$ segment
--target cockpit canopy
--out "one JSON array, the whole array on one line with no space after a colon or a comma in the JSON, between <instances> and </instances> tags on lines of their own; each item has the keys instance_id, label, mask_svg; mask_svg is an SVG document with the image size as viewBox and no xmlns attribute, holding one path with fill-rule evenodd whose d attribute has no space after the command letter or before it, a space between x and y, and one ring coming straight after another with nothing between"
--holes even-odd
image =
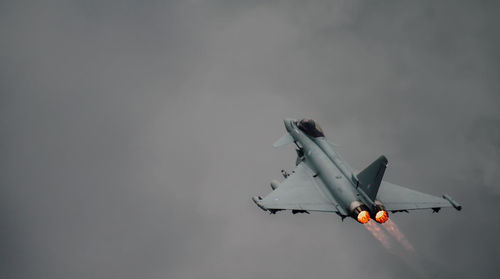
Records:
<instances>
[{"instance_id":1,"label":"cockpit canopy","mask_svg":"<svg viewBox=\"0 0 500 279\"><path fill-rule=\"evenodd\" d=\"M315 138L320 137L324 137L324 134L322 129L321 128L314 120L305 118L297 122L297 127L309 136Z\"/></svg>"}]
</instances>

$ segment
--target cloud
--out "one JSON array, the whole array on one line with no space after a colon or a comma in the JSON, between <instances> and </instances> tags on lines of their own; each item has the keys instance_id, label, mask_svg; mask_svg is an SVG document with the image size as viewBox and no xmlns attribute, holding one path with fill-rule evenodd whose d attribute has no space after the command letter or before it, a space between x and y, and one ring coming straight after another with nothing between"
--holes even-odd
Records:
<instances>
[{"instance_id":1,"label":"cloud","mask_svg":"<svg viewBox=\"0 0 500 279\"><path fill-rule=\"evenodd\" d=\"M133 1L54 1L43 4L16 2L2 4L0 20L0 85L1 161L0 270L1 278L158 278L304 278L349 278L452 277L463 276L486 277L495 274L496 236L500 230L490 214L499 210L498 181L498 70L497 7L481 2L468 3L400 2L366 3L357 1L273 2L190 1L137 3ZM319 120L329 138L340 145L339 152L358 170L385 153L391 164L385 176L389 181L433 194L448 193L463 204L465 210L390 215L415 248L419 262L429 271L415 275L405 261L389 253L356 223L327 214L267 216L251 203L250 196L269 192L269 180L279 178L280 168L293 168L295 152L290 148L272 149L271 143L283 134L282 118L306 116Z\"/></svg>"}]
</instances>

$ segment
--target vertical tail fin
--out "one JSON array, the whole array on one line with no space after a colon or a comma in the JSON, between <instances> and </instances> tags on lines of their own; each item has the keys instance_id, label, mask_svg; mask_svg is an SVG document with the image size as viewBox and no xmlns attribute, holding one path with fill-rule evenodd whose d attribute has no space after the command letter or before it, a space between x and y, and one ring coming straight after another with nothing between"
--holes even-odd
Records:
<instances>
[{"instance_id":1,"label":"vertical tail fin","mask_svg":"<svg viewBox=\"0 0 500 279\"><path fill-rule=\"evenodd\" d=\"M358 174L357 177L359 181L359 186L365 193L368 197L374 201L378 192L382 179L383 178L388 161L386 157L382 155L376 160Z\"/></svg>"}]
</instances>

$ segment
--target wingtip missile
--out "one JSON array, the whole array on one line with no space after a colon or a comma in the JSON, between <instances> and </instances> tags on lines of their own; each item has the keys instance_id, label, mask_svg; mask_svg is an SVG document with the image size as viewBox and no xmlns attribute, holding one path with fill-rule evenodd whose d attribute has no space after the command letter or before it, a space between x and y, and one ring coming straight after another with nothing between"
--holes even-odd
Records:
<instances>
[{"instance_id":1,"label":"wingtip missile","mask_svg":"<svg viewBox=\"0 0 500 279\"><path fill-rule=\"evenodd\" d=\"M456 210L460 211L462 208L462 207L458 202L454 200L449 196L446 194L445 193L442 197L448 201Z\"/></svg>"}]
</instances>

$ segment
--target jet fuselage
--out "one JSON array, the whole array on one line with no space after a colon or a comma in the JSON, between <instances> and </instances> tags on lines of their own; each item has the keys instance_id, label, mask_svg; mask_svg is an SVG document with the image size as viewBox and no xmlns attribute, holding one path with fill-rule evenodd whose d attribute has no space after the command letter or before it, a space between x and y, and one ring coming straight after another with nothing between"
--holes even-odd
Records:
<instances>
[{"instance_id":1,"label":"jet fuselage","mask_svg":"<svg viewBox=\"0 0 500 279\"><path fill-rule=\"evenodd\" d=\"M343 218L350 216L364 225L372 218L379 223L384 223L389 220L388 212L406 212L410 210L431 209L436 212L445 207L453 207L458 210L462 208L460 204L447 195L440 197L434 196L397 185L383 180L388 161L383 154L365 168L356 174L352 168L335 150L334 145L327 141L324 133L318 123L311 119L305 118L300 120L290 119L284 120L287 133L275 142L273 146L277 147L292 143L298 145L296 166L291 174L281 170L285 179L281 182L274 180L269 183L273 191L263 198L259 196L252 197L253 202L260 208L273 214L283 210L291 210L293 214L315 212L334 212Z\"/></svg>"},{"instance_id":2,"label":"jet fuselage","mask_svg":"<svg viewBox=\"0 0 500 279\"><path fill-rule=\"evenodd\" d=\"M346 215L354 215L354 210L362 204L366 205L371 211L375 211L375 203L366 197L357 188L357 183L355 179L354 173L350 165L337 153L331 147L324 137L311 138L298 128L294 119L286 119L284 122L287 132L293 137L295 142L303 151L306 162L309 164L316 173L315 175L320 178L332 196L339 204Z\"/></svg>"}]
</instances>

